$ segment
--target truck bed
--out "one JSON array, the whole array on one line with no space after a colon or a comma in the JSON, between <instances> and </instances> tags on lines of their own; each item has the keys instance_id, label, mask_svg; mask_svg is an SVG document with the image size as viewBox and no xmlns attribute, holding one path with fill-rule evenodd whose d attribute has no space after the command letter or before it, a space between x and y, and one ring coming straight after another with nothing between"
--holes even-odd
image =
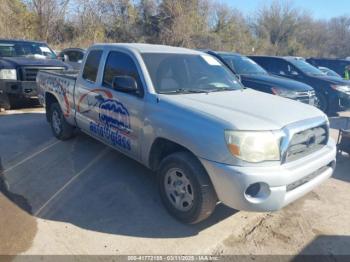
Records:
<instances>
[{"instance_id":1,"label":"truck bed","mask_svg":"<svg viewBox=\"0 0 350 262\"><path fill-rule=\"evenodd\" d=\"M79 71L68 70L66 71L40 71L37 76L38 91L38 95L40 103L44 106L46 106L46 99L48 99L47 94L52 94L59 104L68 122L74 124L74 108L75 106L74 101L74 97L75 85L79 72Z\"/></svg>"},{"instance_id":2,"label":"truck bed","mask_svg":"<svg viewBox=\"0 0 350 262\"><path fill-rule=\"evenodd\" d=\"M39 72L60 77L68 78L76 80L79 73L79 71L78 70L74 70L54 71L43 70Z\"/></svg>"}]
</instances>

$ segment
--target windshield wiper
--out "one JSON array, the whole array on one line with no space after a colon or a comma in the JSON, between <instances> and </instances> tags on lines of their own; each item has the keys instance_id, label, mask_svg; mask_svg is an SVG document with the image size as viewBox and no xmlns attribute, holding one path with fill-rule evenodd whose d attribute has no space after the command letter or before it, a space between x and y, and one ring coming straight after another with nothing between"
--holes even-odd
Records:
<instances>
[{"instance_id":1,"label":"windshield wiper","mask_svg":"<svg viewBox=\"0 0 350 262\"><path fill-rule=\"evenodd\" d=\"M231 91L240 90L244 88L245 87L234 89L236 88L223 87L225 88L218 88L209 90L208 92L216 92L227 91Z\"/></svg>"},{"instance_id":2,"label":"windshield wiper","mask_svg":"<svg viewBox=\"0 0 350 262\"><path fill-rule=\"evenodd\" d=\"M166 92L158 92L161 94L176 94L193 93L207 93L211 91L211 90L195 89L186 89L180 88L180 89L168 91Z\"/></svg>"}]
</instances>

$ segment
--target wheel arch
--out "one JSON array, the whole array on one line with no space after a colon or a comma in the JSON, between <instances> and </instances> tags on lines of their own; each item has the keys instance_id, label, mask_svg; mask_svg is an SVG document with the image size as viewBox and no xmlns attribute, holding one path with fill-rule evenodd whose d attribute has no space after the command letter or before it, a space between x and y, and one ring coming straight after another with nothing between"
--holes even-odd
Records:
<instances>
[{"instance_id":1,"label":"wheel arch","mask_svg":"<svg viewBox=\"0 0 350 262\"><path fill-rule=\"evenodd\" d=\"M45 100L46 116L48 122L50 122L51 121L50 116L50 111L52 104L57 103L59 104L59 102L55 95L51 94L53 93L47 92L45 94Z\"/></svg>"},{"instance_id":2,"label":"wheel arch","mask_svg":"<svg viewBox=\"0 0 350 262\"><path fill-rule=\"evenodd\" d=\"M162 160L171 154L177 152L182 152L182 151L190 153L192 155L197 158L195 154L190 150L184 146L180 144L166 138L161 137L157 137L153 142L150 151L148 161L148 166L149 166L151 170L156 171L158 168Z\"/></svg>"}]
</instances>

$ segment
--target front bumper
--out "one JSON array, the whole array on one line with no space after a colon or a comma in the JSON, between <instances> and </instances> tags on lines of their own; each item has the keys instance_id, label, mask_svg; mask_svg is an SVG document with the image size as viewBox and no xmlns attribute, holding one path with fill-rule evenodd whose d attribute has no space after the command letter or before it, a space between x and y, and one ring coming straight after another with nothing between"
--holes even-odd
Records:
<instances>
[{"instance_id":1,"label":"front bumper","mask_svg":"<svg viewBox=\"0 0 350 262\"><path fill-rule=\"evenodd\" d=\"M330 139L329 144L317 152L298 160L283 165L270 167L247 167L231 166L210 161L204 159L200 159L210 177L220 201L234 209L241 210L263 212L278 210L306 194L331 176L335 168L336 158L336 146L334 141ZM260 183L266 186L263 193L253 198L246 194L246 189L256 183Z\"/></svg>"},{"instance_id":2,"label":"front bumper","mask_svg":"<svg viewBox=\"0 0 350 262\"><path fill-rule=\"evenodd\" d=\"M22 98L28 98L37 97L38 93L38 90L37 85L35 81L27 81L7 80L0 80L0 90L2 90L2 93L7 94L18 96Z\"/></svg>"}]
</instances>

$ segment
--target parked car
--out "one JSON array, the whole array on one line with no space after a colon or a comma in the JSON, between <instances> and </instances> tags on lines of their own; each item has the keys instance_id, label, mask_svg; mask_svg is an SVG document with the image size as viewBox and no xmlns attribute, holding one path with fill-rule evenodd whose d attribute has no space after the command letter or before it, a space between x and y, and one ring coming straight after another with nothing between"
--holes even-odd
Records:
<instances>
[{"instance_id":1,"label":"parked car","mask_svg":"<svg viewBox=\"0 0 350 262\"><path fill-rule=\"evenodd\" d=\"M325 75L338 78L341 79L342 79L342 77L334 71L326 67L319 67L317 68L321 70L319 71L322 71Z\"/></svg>"},{"instance_id":2,"label":"parked car","mask_svg":"<svg viewBox=\"0 0 350 262\"><path fill-rule=\"evenodd\" d=\"M343 78L345 77L345 68L350 65L350 61L345 59L340 59L322 58L307 58L306 61L316 67L326 67L334 71Z\"/></svg>"},{"instance_id":3,"label":"parked car","mask_svg":"<svg viewBox=\"0 0 350 262\"><path fill-rule=\"evenodd\" d=\"M313 87L316 92L318 103L318 107L323 111L331 115L339 111L348 109L350 106L350 82L334 77L326 76L322 71L308 63L303 59L292 57L255 56L249 57L259 64L269 72L273 74L291 79L305 83Z\"/></svg>"},{"instance_id":4,"label":"parked car","mask_svg":"<svg viewBox=\"0 0 350 262\"><path fill-rule=\"evenodd\" d=\"M56 59L57 57L46 43L30 41L14 40L0 40L0 107L7 109L9 109L19 101L25 99L37 97L37 93L36 76L39 70L60 70L69 69L68 65Z\"/></svg>"},{"instance_id":5,"label":"parked car","mask_svg":"<svg viewBox=\"0 0 350 262\"><path fill-rule=\"evenodd\" d=\"M86 52L86 50L85 49L77 48L68 48L66 49L65 49L59 53L58 58L62 61L72 66L74 70L79 70L85 54Z\"/></svg>"},{"instance_id":6,"label":"parked car","mask_svg":"<svg viewBox=\"0 0 350 262\"><path fill-rule=\"evenodd\" d=\"M236 53L220 52L215 52L210 50L205 52L216 57L231 69L234 74L238 75L241 81L244 86L250 88L267 93L281 96L287 98L293 99L307 104L314 105L315 103L315 92L312 87L300 82L286 79L286 78L275 76L270 74L251 59Z\"/></svg>"},{"instance_id":7,"label":"parked car","mask_svg":"<svg viewBox=\"0 0 350 262\"><path fill-rule=\"evenodd\" d=\"M336 144L329 136L329 124L327 116L315 107L250 89L244 89L227 67L214 57L202 52L176 47L142 44L97 44L88 50L79 73L65 72L39 72L37 79L40 90L40 100L46 108L46 114L54 136L62 140L72 138L75 127L134 159L157 173L161 198L168 211L179 220L186 223L196 223L208 217L214 210L219 201L235 209L255 211L270 211L280 209L307 193L331 176L335 168Z\"/></svg>"}]
</instances>

